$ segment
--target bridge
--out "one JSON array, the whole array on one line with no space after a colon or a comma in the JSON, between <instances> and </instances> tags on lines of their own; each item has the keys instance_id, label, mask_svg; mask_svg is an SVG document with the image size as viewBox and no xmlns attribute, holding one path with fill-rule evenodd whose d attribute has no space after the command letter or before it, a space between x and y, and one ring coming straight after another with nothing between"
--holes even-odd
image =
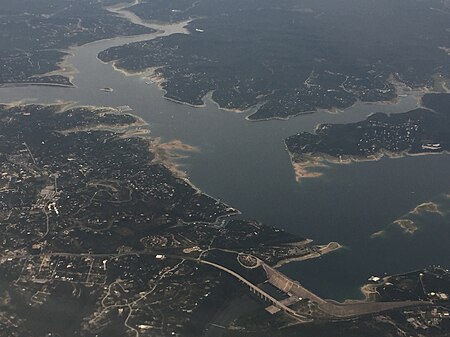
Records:
<instances>
[{"instance_id":1,"label":"bridge","mask_svg":"<svg viewBox=\"0 0 450 337\"><path fill-rule=\"evenodd\" d=\"M401 301L379 302L354 301L341 303L336 301L322 298L304 287L297 281L291 279L279 271L269 266L259 259L258 262L264 270L267 276L267 282L290 297L283 300L278 300L256 285L252 283L236 272L216 263L207 260L195 258L186 258L215 268L223 271L229 274L248 286L253 293L257 294L263 299L273 304L266 309L273 314L281 310L302 322L309 322L313 320L310 317L303 315L291 308L289 306L301 299L307 299L316 304L318 309L328 316L339 319L352 318L364 315L368 315L390 310L415 306L431 305L431 302L423 301Z\"/></svg>"},{"instance_id":2,"label":"bridge","mask_svg":"<svg viewBox=\"0 0 450 337\"><path fill-rule=\"evenodd\" d=\"M283 302L276 299L272 296L237 273L227 268L216 263L201 259L195 259L195 261L208 265L221 270L227 273L236 278L243 283L249 287L251 291L258 295L262 298L272 303L273 306L300 320L305 321L306 317L298 313L294 310L290 308L285 304Z\"/></svg>"},{"instance_id":3,"label":"bridge","mask_svg":"<svg viewBox=\"0 0 450 337\"><path fill-rule=\"evenodd\" d=\"M289 307L302 299L307 299L316 304L318 309L331 318L343 319L372 314L385 311L407 307L429 305L433 303L425 301L408 301L376 302L356 301L340 303L332 300L324 299L305 288L297 281L292 280L287 276L258 259L258 263L264 270L266 274L268 283L288 295L288 298L278 300L271 295L236 272L222 265L200 258L190 257L185 255L165 254L165 252L147 251L137 251L112 254L70 253L64 253L58 252L43 254L43 256L70 256L93 257L118 257L130 255L151 254L164 254L170 258L186 260L207 265L225 272L232 276L250 288L252 292L258 295L263 299L271 303L267 310L272 313L283 311L291 316L301 322L311 322L313 319L308 315L303 315Z\"/></svg>"}]
</instances>

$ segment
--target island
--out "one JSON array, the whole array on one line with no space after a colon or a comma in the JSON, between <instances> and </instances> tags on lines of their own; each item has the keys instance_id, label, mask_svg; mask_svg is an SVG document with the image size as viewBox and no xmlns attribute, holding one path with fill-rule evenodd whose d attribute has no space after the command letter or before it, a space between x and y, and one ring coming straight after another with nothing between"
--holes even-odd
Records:
<instances>
[{"instance_id":1,"label":"island","mask_svg":"<svg viewBox=\"0 0 450 337\"><path fill-rule=\"evenodd\" d=\"M385 155L395 158L405 155L419 155L444 153L450 151L450 94L425 94L422 99L422 107L408 112L392 114L374 113L365 120L360 122L347 124L319 124L314 133L302 132L285 139L286 147L291 157L292 163L296 172L297 180L309 177L315 177L321 174L316 169L330 163L349 163L353 161L368 160L376 160Z\"/></svg>"}]
</instances>

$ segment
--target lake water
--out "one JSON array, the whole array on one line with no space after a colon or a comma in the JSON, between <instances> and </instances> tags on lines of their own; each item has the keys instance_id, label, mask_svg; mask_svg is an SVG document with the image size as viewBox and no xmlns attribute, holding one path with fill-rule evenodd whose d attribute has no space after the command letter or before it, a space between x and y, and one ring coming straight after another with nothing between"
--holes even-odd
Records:
<instances>
[{"instance_id":1,"label":"lake water","mask_svg":"<svg viewBox=\"0 0 450 337\"><path fill-rule=\"evenodd\" d=\"M345 245L345 249L314 260L289 264L281 269L322 296L338 299L361 297L358 288L371 274L398 273L434 264L450 265L450 246L447 241L450 236L449 219L438 216L422 222L420 231L413 235L406 235L389 224L422 202L438 198L442 193L450 191L450 155L411 157L393 160L386 159L349 165L333 165L325 169L322 177L297 183L282 139L301 131L312 131L319 122L344 123L359 121L374 111L393 113L406 111L415 107L418 93L411 92L396 104L358 104L338 114L322 112L301 116L285 121L250 122L244 119L247 114L219 110L213 102L207 101L205 107L195 108L164 99L162 91L154 84L147 85L140 76L127 76L114 70L110 64L103 64L95 57L99 52L109 47L135 41L151 38L156 35L120 38L96 42L75 48L68 60L78 71L74 78L75 88L32 86L13 88L0 88L0 101L5 103L21 100L29 102L52 103L59 101L72 101L79 105L115 106L128 105L149 123L153 135L167 141L177 139L201 149L180 161L192 182L204 191L242 211L243 216L258 219L269 225L276 225L289 231L313 239L318 243L337 241ZM168 33L182 31L182 25L158 26ZM384 228L389 228L385 237L373 239L369 235ZM111 87L115 90L110 94L99 90L104 87Z\"/></svg>"}]
</instances>

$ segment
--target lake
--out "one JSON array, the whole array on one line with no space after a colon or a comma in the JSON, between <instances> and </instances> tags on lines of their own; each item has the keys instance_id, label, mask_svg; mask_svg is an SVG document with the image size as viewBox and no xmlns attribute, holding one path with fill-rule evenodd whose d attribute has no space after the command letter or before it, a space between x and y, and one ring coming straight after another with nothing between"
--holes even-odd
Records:
<instances>
[{"instance_id":1,"label":"lake","mask_svg":"<svg viewBox=\"0 0 450 337\"><path fill-rule=\"evenodd\" d=\"M13 88L0 88L0 102L20 101L43 103L54 103L60 101L71 101L78 105L112 106L129 105L135 113L148 121L153 136L168 141L176 139L199 148L200 152L193 152L178 161L195 186L240 210L243 216L257 219L269 225L275 225L293 233L314 239L316 243L339 242L347 248L318 259L284 265L282 270L322 296L340 300L361 297L359 288L372 274L399 273L433 264L449 265L450 247L447 241L450 236L449 218L433 215L421 220L419 232L408 236L389 224L423 202L436 199L445 206L446 200L441 195L450 191L450 155L440 155L413 157L391 160L386 158L376 162L362 162L350 165L333 165L323 169L323 177L296 182L288 154L284 147L283 139L300 131L313 131L318 123L344 123L360 121L373 112L402 113L415 107L420 92L409 91L394 104L376 104L360 103L342 112L334 114L323 112L298 116L287 121L281 120L250 122L244 118L252 112L236 113L222 110L208 99L204 107L195 108L164 99L162 90L139 76L127 76L95 58L98 52L113 46L155 37L162 33L136 37L123 37L101 41L74 48L67 62L77 70L74 78L75 88L28 86ZM169 33L183 32L182 24L156 27ZM371 238L370 234L387 228L385 237ZM109 94L99 90L109 86L115 90Z\"/></svg>"}]
</instances>

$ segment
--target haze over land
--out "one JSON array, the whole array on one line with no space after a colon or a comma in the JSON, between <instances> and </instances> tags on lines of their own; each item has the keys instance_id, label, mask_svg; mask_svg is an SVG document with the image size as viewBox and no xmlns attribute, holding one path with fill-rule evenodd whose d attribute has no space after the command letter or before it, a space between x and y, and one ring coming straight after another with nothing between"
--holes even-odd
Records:
<instances>
[{"instance_id":1,"label":"haze over land","mask_svg":"<svg viewBox=\"0 0 450 337\"><path fill-rule=\"evenodd\" d=\"M213 90L212 97L222 108L244 110L256 104L262 105L249 119L283 118L320 109L344 109L359 100L367 102L393 100L396 96L396 85L398 81L412 87L432 87L434 75L439 73L448 78L450 71L447 49L449 45L448 26L448 3L439 0L427 1L360 1L348 0L337 2L332 0L318 1L260 0L256 1L224 0L183 1L167 2L145 0L129 9L144 19L176 22L180 20L193 19L188 26L191 35L178 34L149 41L139 42L106 50L99 55L103 61L115 61L116 67L133 72L154 66L162 81L161 85L167 92L166 97L194 105L201 105L206 94Z\"/></svg>"},{"instance_id":2,"label":"haze over land","mask_svg":"<svg viewBox=\"0 0 450 337\"><path fill-rule=\"evenodd\" d=\"M0 228L0 337L82 336L89 337L157 336L204 337L371 337L446 337L450 332L450 253L449 144L450 3L446 0L344 1L320 0L134 0L19 0L0 5Z\"/></svg>"}]
</instances>

